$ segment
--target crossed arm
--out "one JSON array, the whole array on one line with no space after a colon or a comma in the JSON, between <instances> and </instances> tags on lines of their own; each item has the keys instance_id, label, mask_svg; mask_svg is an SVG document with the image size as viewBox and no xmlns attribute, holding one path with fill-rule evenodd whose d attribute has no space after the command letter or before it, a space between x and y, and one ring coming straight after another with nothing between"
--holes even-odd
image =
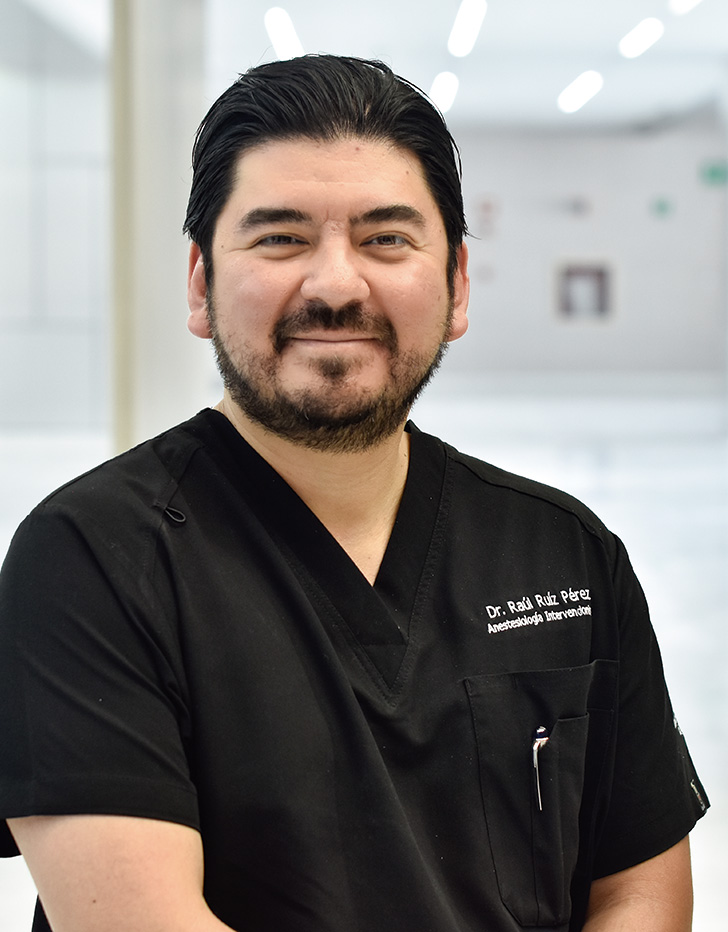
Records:
<instances>
[{"instance_id":1,"label":"crossed arm","mask_svg":"<svg viewBox=\"0 0 728 932\"><path fill-rule=\"evenodd\" d=\"M156 820L114 816L39 816L10 820L10 828L28 864L54 932L232 932L212 914L203 897L203 854L199 833L185 826ZM689 932L691 927L692 891L688 838L650 861L593 882L585 932Z\"/></svg>"}]
</instances>

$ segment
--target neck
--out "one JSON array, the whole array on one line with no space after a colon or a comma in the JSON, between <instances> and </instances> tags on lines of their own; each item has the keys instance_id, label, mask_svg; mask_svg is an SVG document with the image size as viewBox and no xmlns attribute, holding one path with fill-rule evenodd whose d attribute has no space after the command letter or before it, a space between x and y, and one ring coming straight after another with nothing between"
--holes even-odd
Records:
<instances>
[{"instance_id":1,"label":"neck","mask_svg":"<svg viewBox=\"0 0 728 932\"><path fill-rule=\"evenodd\" d=\"M216 408L227 417L245 439L281 476L308 506L347 553L370 583L374 582L391 534L406 481L409 458L409 436L403 429L365 451L344 453L321 451L296 444L271 433L249 419L227 394Z\"/></svg>"}]
</instances>

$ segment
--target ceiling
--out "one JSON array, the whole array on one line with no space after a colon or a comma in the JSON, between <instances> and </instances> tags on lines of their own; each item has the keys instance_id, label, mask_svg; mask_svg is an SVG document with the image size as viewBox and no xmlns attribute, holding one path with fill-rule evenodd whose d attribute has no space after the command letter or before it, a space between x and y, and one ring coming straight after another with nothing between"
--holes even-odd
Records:
<instances>
[{"instance_id":1,"label":"ceiling","mask_svg":"<svg viewBox=\"0 0 728 932\"><path fill-rule=\"evenodd\" d=\"M276 2L288 11L306 52L322 51L382 58L401 74L428 91L437 72L452 71L459 76L460 88L447 120L454 125L485 122L491 125L572 127L630 125L644 126L723 106L728 97L728 0L705 0L687 14L679 17L669 12L667 0L491 0L473 53L459 60L447 52L447 40L461 0L369 0L365 4L339 0L208 0L210 65L215 92L228 85L238 71L274 55L263 24L264 12ZM604 89L578 112L567 116L559 111L555 101L560 92L584 70L597 69L604 77ZM626 60L618 51L619 40L645 17L659 17L666 26L662 39L638 59Z\"/></svg>"},{"instance_id":2,"label":"ceiling","mask_svg":"<svg viewBox=\"0 0 728 932\"><path fill-rule=\"evenodd\" d=\"M684 17L671 14L667 0L489 0L486 17L471 55L456 59L447 50L447 40L461 0L369 0L365 3L348 3L344 0L205 0L208 92L214 96L249 66L276 57L263 23L266 10L277 3L288 10L305 51L337 53L379 58L427 91L438 72L453 71L461 84L447 121L455 127L479 124L492 126L570 129L634 126L646 128L699 115L728 112L728 0L704 0ZM0 67L20 67L22 47L35 49L32 64L47 70L82 71L103 60L103 49L89 40L94 31L80 28L69 13L85 3L110 10L110 0L0 0L6 10L0 35ZM575 114L562 114L555 103L559 93L583 71L597 69L604 77L604 89ZM659 17L665 24L664 36L639 58L627 60L618 51L618 41L645 17Z\"/></svg>"}]
</instances>

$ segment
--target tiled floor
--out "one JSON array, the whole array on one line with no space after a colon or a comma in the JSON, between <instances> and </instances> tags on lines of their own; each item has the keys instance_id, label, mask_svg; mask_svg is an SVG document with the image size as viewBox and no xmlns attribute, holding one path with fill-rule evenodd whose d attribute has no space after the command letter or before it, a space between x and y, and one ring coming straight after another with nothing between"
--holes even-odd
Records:
<instances>
[{"instance_id":1,"label":"tiled floor","mask_svg":"<svg viewBox=\"0 0 728 932\"><path fill-rule=\"evenodd\" d=\"M650 602L675 707L714 807L693 833L693 857L696 894L694 932L714 932L725 927L725 841L728 836L728 464L728 441L725 429L725 404L718 398L633 399L513 397L484 401L443 393L425 396L415 417L422 429L431 429L461 448L510 469L569 490L590 505L625 540ZM0 435L0 557L16 524L42 494L107 455L107 442L103 436L29 435ZM0 931L28 932L32 909L33 887L20 860L0 864Z\"/></svg>"}]
</instances>

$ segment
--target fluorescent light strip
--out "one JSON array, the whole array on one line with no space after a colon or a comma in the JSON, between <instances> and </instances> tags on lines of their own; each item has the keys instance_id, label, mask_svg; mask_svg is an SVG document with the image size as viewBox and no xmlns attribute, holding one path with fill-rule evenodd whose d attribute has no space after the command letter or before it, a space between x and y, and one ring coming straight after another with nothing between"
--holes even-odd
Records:
<instances>
[{"instance_id":1,"label":"fluorescent light strip","mask_svg":"<svg viewBox=\"0 0 728 932\"><path fill-rule=\"evenodd\" d=\"M696 7L703 0L670 0L669 5L669 10L675 15L680 16L686 14Z\"/></svg>"},{"instance_id":2,"label":"fluorescent light strip","mask_svg":"<svg viewBox=\"0 0 728 932\"><path fill-rule=\"evenodd\" d=\"M623 37L619 44L619 50L625 58L635 58L642 54L659 40L664 32L664 24L657 18L647 18L639 23L636 27Z\"/></svg>"},{"instance_id":3,"label":"fluorescent light strip","mask_svg":"<svg viewBox=\"0 0 728 932\"><path fill-rule=\"evenodd\" d=\"M304 49L297 35L292 21L287 11L279 7L270 8L265 14L264 19L265 27L278 59L283 60L299 56L304 54Z\"/></svg>"},{"instance_id":4,"label":"fluorescent light strip","mask_svg":"<svg viewBox=\"0 0 728 932\"><path fill-rule=\"evenodd\" d=\"M429 96L442 113L449 111L453 104L459 88L459 80L455 74L451 72L442 72L435 77L430 90Z\"/></svg>"},{"instance_id":5,"label":"fluorescent light strip","mask_svg":"<svg viewBox=\"0 0 728 932\"><path fill-rule=\"evenodd\" d=\"M557 104L560 110L565 113L572 113L577 111L601 90L604 83L602 75L598 72L591 70L585 72L580 75L562 91L557 100Z\"/></svg>"},{"instance_id":6,"label":"fluorescent light strip","mask_svg":"<svg viewBox=\"0 0 728 932\"><path fill-rule=\"evenodd\" d=\"M449 38L447 48L454 57L465 57L471 52L477 40L487 9L487 0L462 0L455 19Z\"/></svg>"}]
</instances>

